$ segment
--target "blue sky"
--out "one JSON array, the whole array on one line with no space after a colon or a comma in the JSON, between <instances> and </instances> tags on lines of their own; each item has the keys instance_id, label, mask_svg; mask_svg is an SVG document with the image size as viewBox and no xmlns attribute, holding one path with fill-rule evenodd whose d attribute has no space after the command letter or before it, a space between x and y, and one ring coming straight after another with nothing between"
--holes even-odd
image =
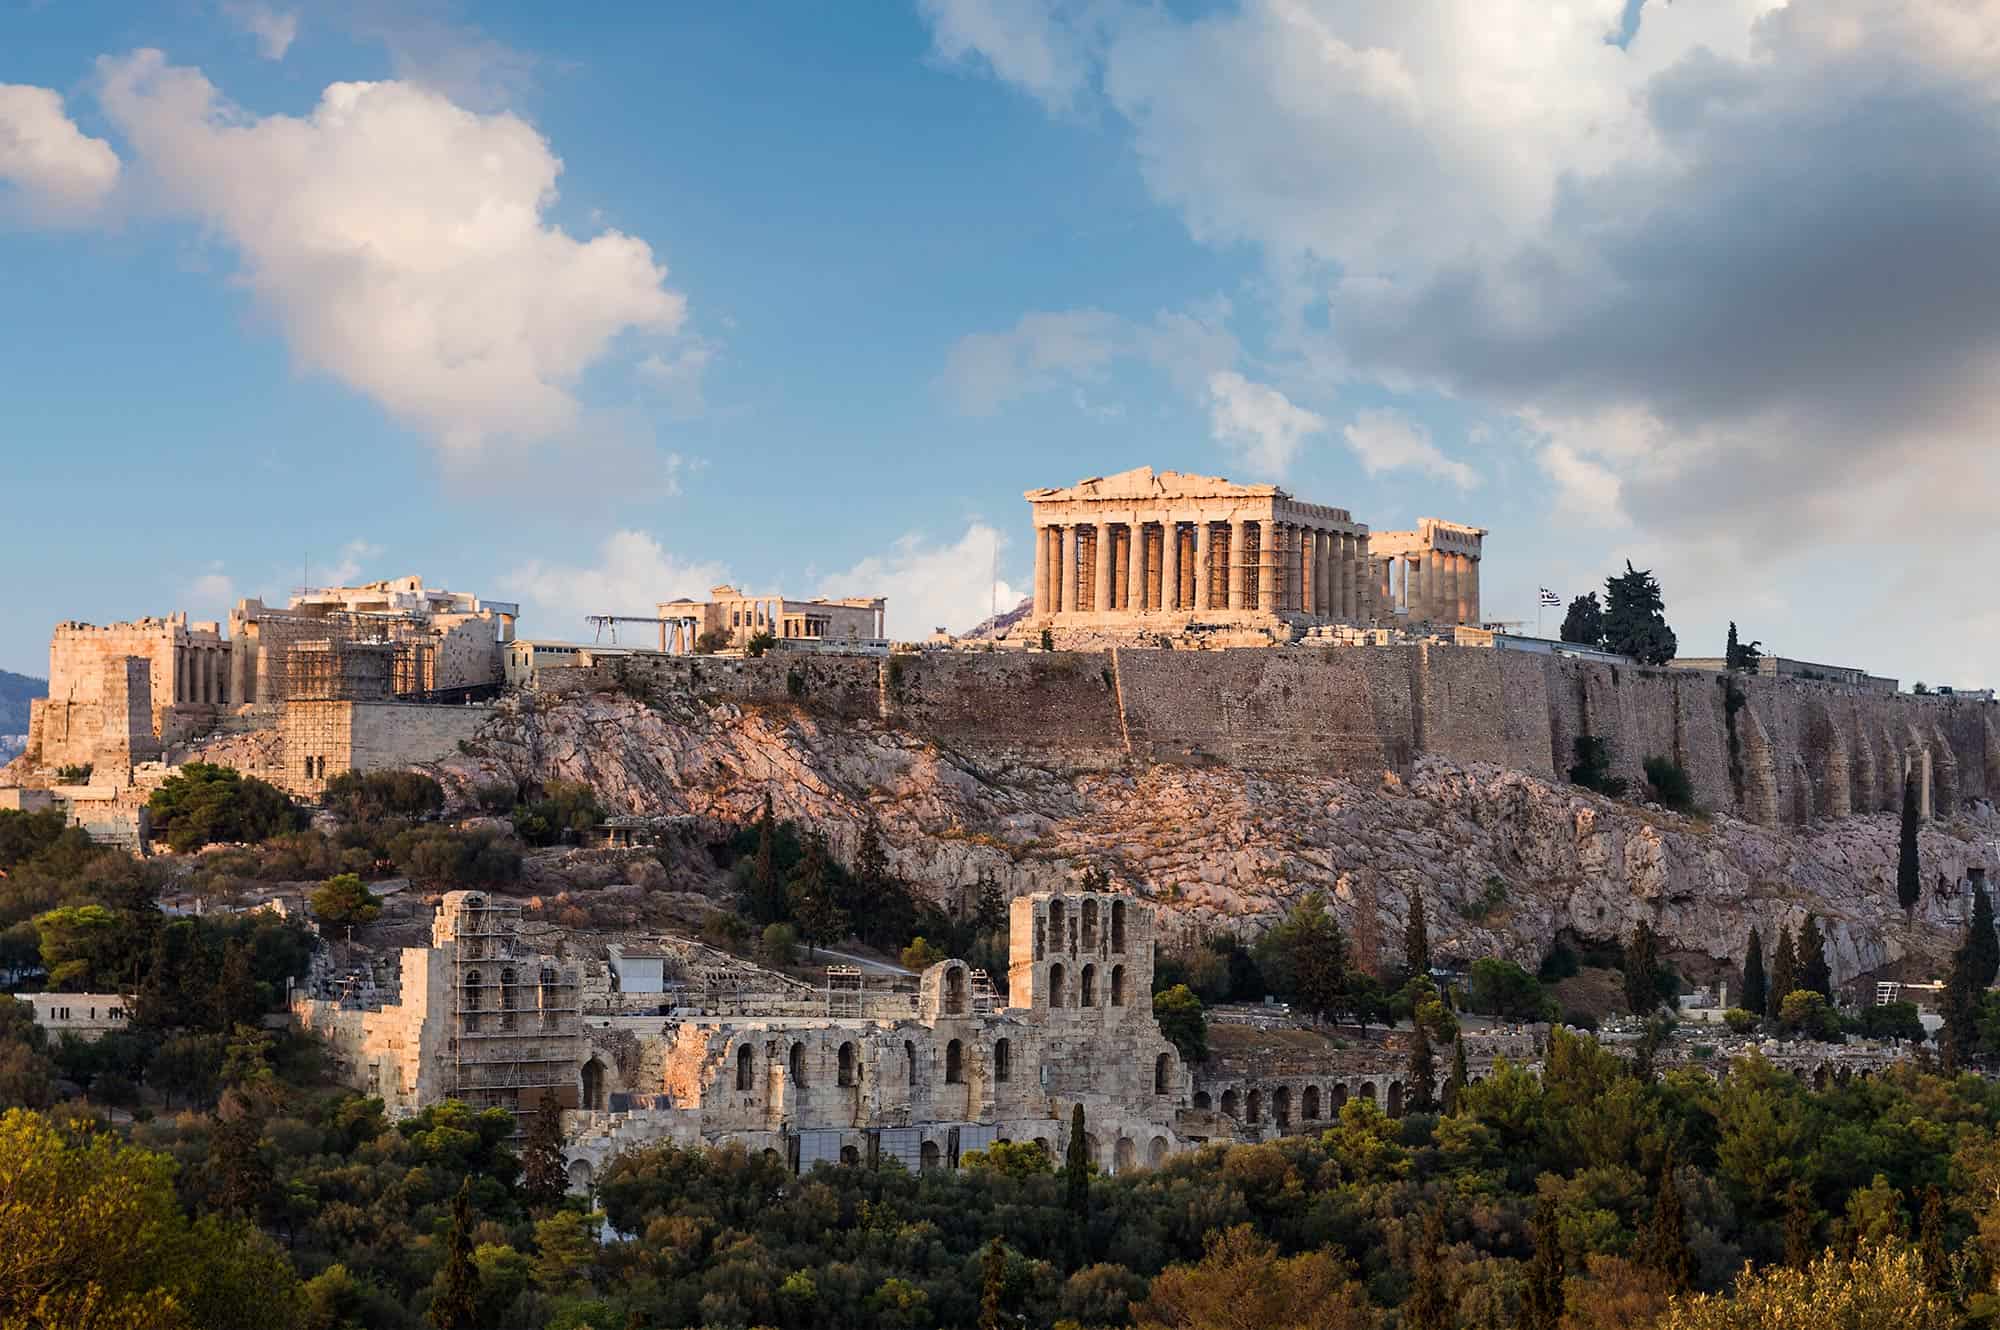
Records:
<instances>
[{"instance_id":1,"label":"blue sky","mask_svg":"<svg viewBox=\"0 0 2000 1330\"><path fill-rule=\"evenodd\" d=\"M1982 240L2000 213L1985 83L2000 17L1936 0L1717 0L1709 6L1454 0L1416 7L1313 0L924 0L908 5L594 5L582 19L532 4L0 2L0 568L0 667L42 673L50 625L187 609L200 618L300 582L408 573L526 605L526 633L575 637L587 612L639 609L725 578L758 590L888 594L898 633L966 626L1028 582L1025 489L1144 464L1278 482L1390 530L1431 514L1488 526L1487 614L1532 620L1535 586L1582 592L1629 556L1659 572L1687 655L1718 652L1726 619L1785 652L1974 686L2000 636L1992 611L1942 574L1986 559L1992 355L2000 316Z\"/></svg>"}]
</instances>

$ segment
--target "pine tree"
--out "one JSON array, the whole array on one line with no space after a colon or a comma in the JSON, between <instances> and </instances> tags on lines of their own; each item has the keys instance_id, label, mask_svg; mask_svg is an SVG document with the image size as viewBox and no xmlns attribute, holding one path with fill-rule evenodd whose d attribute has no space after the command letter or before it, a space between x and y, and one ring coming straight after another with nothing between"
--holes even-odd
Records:
<instances>
[{"instance_id":1,"label":"pine tree","mask_svg":"<svg viewBox=\"0 0 2000 1330\"><path fill-rule=\"evenodd\" d=\"M1568 607L1560 632L1560 640L1567 643L1592 647L1602 647L1604 643L1604 627L1603 610L1596 593L1586 593L1573 599Z\"/></svg>"},{"instance_id":2,"label":"pine tree","mask_svg":"<svg viewBox=\"0 0 2000 1330\"><path fill-rule=\"evenodd\" d=\"M1636 926L1624 950L1623 961L1624 990L1629 1009L1635 1015L1643 1017L1652 1013L1660 1004L1660 976L1657 938L1648 922L1641 920Z\"/></svg>"},{"instance_id":3,"label":"pine tree","mask_svg":"<svg viewBox=\"0 0 2000 1330\"><path fill-rule=\"evenodd\" d=\"M1975 885L1972 916L1968 923L1966 933L1955 953L1947 977L1943 999L1944 1028L1941 1033L1947 1071L1956 1071L1978 1052L1980 1014L1988 991L2000 966L2000 939L1995 936L1991 901L1983 887Z\"/></svg>"},{"instance_id":4,"label":"pine tree","mask_svg":"<svg viewBox=\"0 0 2000 1330\"><path fill-rule=\"evenodd\" d=\"M1465 1091L1469 1081L1463 1034L1455 1036L1452 1066L1445 1092L1444 1111L1454 1115L1460 1111Z\"/></svg>"},{"instance_id":5,"label":"pine tree","mask_svg":"<svg viewBox=\"0 0 2000 1330\"><path fill-rule=\"evenodd\" d=\"M1815 992L1832 1002L1830 969L1825 956L1825 941L1815 916L1809 915L1800 933L1797 945L1798 965L1798 988Z\"/></svg>"},{"instance_id":6,"label":"pine tree","mask_svg":"<svg viewBox=\"0 0 2000 1330\"><path fill-rule=\"evenodd\" d=\"M1429 1113L1435 1110L1435 1059L1430 1039L1422 1021L1413 1019L1410 1050L1406 1074L1405 1110L1411 1113Z\"/></svg>"},{"instance_id":7,"label":"pine tree","mask_svg":"<svg viewBox=\"0 0 2000 1330\"><path fill-rule=\"evenodd\" d=\"M1631 657L1643 664L1664 665L1677 655L1677 638L1665 620L1661 587L1648 570L1635 570L1628 559L1626 573L1607 579L1604 618L1605 642L1609 649Z\"/></svg>"},{"instance_id":8,"label":"pine tree","mask_svg":"<svg viewBox=\"0 0 2000 1330\"><path fill-rule=\"evenodd\" d=\"M560 1102L553 1092L544 1093L529 1124L521 1152L522 1190L531 1208L546 1209L559 1204L568 1187Z\"/></svg>"},{"instance_id":9,"label":"pine tree","mask_svg":"<svg viewBox=\"0 0 2000 1330\"><path fill-rule=\"evenodd\" d=\"M1557 1330L1565 1310L1565 1265L1554 1200L1545 1192L1539 1198L1532 1222L1533 1255L1528 1263L1518 1326L1522 1330Z\"/></svg>"},{"instance_id":10,"label":"pine tree","mask_svg":"<svg viewBox=\"0 0 2000 1330\"><path fill-rule=\"evenodd\" d=\"M1814 1234L1815 1224L1806 1190L1801 1183L1793 1181L1786 1191L1786 1212L1784 1222L1785 1265L1796 1270L1806 1270L1816 1253Z\"/></svg>"},{"instance_id":11,"label":"pine tree","mask_svg":"<svg viewBox=\"0 0 2000 1330\"><path fill-rule=\"evenodd\" d=\"M1765 1015L1774 1020L1778 1018L1784 997L1795 989L1798 969L1796 947L1788 925L1781 927L1778 945L1773 957L1767 1005Z\"/></svg>"},{"instance_id":12,"label":"pine tree","mask_svg":"<svg viewBox=\"0 0 2000 1330\"><path fill-rule=\"evenodd\" d=\"M437 1291L429 1307L426 1319L435 1330L477 1330L477 1301L480 1275L473 1261L473 1223L470 1210L470 1177L466 1177L452 1203L452 1220L446 1243L445 1262L437 1278Z\"/></svg>"},{"instance_id":13,"label":"pine tree","mask_svg":"<svg viewBox=\"0 0 2000 1330\"><path fill-rule=\"evenodd\" d=\"M1684 1206L1675 1181L1676 1162L1670 1146L1660 1171L1652 1215L1639 1235L1638 1256L1640 1264L1661 1274L1671 1292L1684 1292L1692 1285L1692 1255L1685 1236Z\"/></svg>"},{"instance_id":14,"label":"pine tree","mask_svg":"<svg viewBox=\"0 0 2000 1330\"><path fill-rule=\"evenodd\" d=\"M816 832L807 837L804 853L788 884L786 896L790 916L808 945L809 956L815 954L818 944L834 941L846 933L850 922L833 895L829 850L824 836Z\"/></svg>"},{"instance_id":15,"label":"pine tree","mask_svg":"<svg viewBox=\"0 0 2000 1330\"><path fill-rule=\"evenodd\" d=\"M1768 1002L1768 989L1764 965L1761 937L1754 925L1750 929L1740 987L1738 1006L1761 1016L1765 1013Z\"/></svg>"},{"instance_id":16,"label":"pine tree","mask_svg":"<svg viewBox=\"0 0 2000 1330\"><path fill-rule=\"evenodd\" d=\"M1419 1238L1414 1251L1412 1292L1402 1309L1399 1330L1453 1330L1457 1322L1457 1297L1444 1251L1444 1224L1442 1207L1434 1204L1423 1214Z\"/></svg>"},{"instance_id":17,"label":"pine tree","mask_svg":"<svg viewBox=\"0 0 2000 1330\"><path fill-rule=\"evenodd\" d=\"M1430 969L1430 955L1424 899L1421 890L1412 893L1405 931L1405 969L1407 978L1415 979L1427 976Z\"/></svg>"},{"instance_id":18,"label":"pine tree","mask_svg":"<svg viewBox=\"0 0 2000 1330\"><path fill-rule=\"evenodd\" d=\"M1908 915L1912 913L1920 898L1919 821L1918 795L1914 775L1905 778L1901 816L1897 881L1897 892L1899 903Z\"/></svg>"},{"instance_id":19,"label":"pine tree","mask_svg":"<svg viewBox=\"0 0 2000 1330\"><path fill-rule=\"evenodd\" d=\"M1941 1189L1934 1183L1926 1186L1919 1227L1919 1251L1927 1278L1934 1289L1943 1289L1949 1272L1949 1267L1944 1244L1944 1207Z\"/></svg>"},{"instance_id":20,"label":"pine tree","mask_svg":"<svg viewBox=\"0 0 2000 1330\"><path fill-rule=\"evenodd\" d=\"M1006 1269L1006 1250L1001 1238L997 1234L989 1241L982 1260L982 1291L979 1330L1000 1330L1006 1323L1004 1304Z\"/></svg>"}]
</instances>

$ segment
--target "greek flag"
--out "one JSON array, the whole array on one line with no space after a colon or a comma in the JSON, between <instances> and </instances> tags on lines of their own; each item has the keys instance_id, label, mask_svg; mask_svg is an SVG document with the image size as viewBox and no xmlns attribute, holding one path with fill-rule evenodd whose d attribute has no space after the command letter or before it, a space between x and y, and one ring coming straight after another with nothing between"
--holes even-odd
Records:
<instances>
[{"instance_id":1,"label":"greek flag","mask_svg":"<svg viewBox=\"0 0 2000 1330\"><path fill-rule=\"evenodd\" d=\"M1543 586L1539 591L1539 604L1544 607L1558 607L1562 604L1560 598L1555 592Z\"/></svg>"}]
</instances>

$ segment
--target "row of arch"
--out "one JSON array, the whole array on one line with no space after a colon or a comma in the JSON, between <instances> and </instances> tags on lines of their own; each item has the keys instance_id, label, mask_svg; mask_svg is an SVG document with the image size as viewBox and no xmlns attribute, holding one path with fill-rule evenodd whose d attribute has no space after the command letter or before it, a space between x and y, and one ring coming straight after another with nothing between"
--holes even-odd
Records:
<instances>
[{"instance_id":1,"label":"row of arch","mask_svg":"<svg viewBox=\"0 0 2000 1330\"><path fill-rule=\"evenodd\" d=\"M856 1042L842 1041L836 1054L836 1086L857 1088L862 1082L862 1064ZM1014 1060L1010 1037L1000 1037L991 1046L986 1066L995 1082L1008 1082L1013 1078ZM756 1048L748 1042L738 1045L735 1055L735 1089L746 1092L756 1089ZM965 1046L963 1040L951 1039L944 1049L944 1084L965 1084ZM784 1066L790 1083L799 1088L808 1088L806 1042L796 1041L790 1045ZM904 1084L912 1086L919 1084L920 1055L915 1041L904 1040Z\"/></svg>"},{"instance_id":2,"label":"row of arch","mask_svg":"<svg viewBox=\"0 0 2000 1330\"><path fill-rule=\"evenodd\" d=\"M1044 959L1046 951L1052 949L1058 952L1096 951L1100 943L1100 926L1103 916L1098 899L1087 897L1080 902L1077 913L1077 942L1070 944L1068 904L1061 896L1048 900L1046 920L1046 939L1043 927L1036 927L1034 944L1036 961ZM1127 949L1127 903L1120 898L1109 902L1108 950L1114 954L1124 954Z\"/></svg>"},{"instance_id":3,"label":"row of arch","mask_svg":"<svg viewBox=\"0 0 2000 1330\"><path fill-rule=\"evenodd\" d=\"M555 967L544 965L539 972L539 1002L535 1008L523 1008L521 994L531 986L520 983L517 970L509 966L500 970L497 983L486 979L479 968L467 969L462 977L459 1007L464 1030L475 1032L480 1029L484 1012L489 1009L486 999L487 990L497 987L499 991L498 1015L500 1031L518 1029L518 1015L523 1010L542 1010L546 1029L558 1028L562 1011L566 1005L559 1000L560 975Z\"/></svg>"},{"instance_id":4,"label":"row of arch","mask_svg":"<svg viewBox=\"0 0 2000 1330\"><path fill-rule=\"evenodd\" d=\"M1101 1006L1122 1007L1127 1005L1128 985L1125 965L1111 966L1109 981L1100 993L1098 967L1093 963L1086 963L1081 968L1073 1006L1081 1009ZM1052 1010L1072 1006L1067 969L1062 962L1052 962L1048 968L1048 1005Z\"/></svg>"},{"instance_id":5,"label":"row of arch","mask_svg":"<svg viewBox=\"0 0 2000 1330\"><path fill-rule=\"evenodd\" d=\"M1400 1116L1404 1110L1405 1086L1401 1079L1390 1079L1380 1084L1373 1079L1364 1080L1351 1091L1345 1082L1335 1082L1324 1088L1310 1083L1300 1088L1295 1098L1292 1087L1280 1085L1267 1091L1260 1086L1242 1090L1232 1086L1221 1090L1219 1097L1206 1089L1195 1092L1192 1103L1196 1111L1215 1111L1253 1126L1262 1126L1267 1120L1282 1130L1292 1125L1296 1107L1296 1120L1310 1122L1337 1117L1351 1097L1373 1103L1379 1102L1389 1116ZM1473 1085L1484 1080L1482 1073L1471 1076Z\"/></svg>"}]
</instances>

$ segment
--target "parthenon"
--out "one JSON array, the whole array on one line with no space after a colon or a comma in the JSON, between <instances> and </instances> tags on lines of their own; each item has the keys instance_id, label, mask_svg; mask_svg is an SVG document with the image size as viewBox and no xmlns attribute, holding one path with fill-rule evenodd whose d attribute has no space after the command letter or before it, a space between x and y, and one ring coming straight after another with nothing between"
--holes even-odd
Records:
<instances>
[{"instance_id":1,"label":"parthenon","mask_svg":"<svg viewBox=\"0 0 2000 1330\"><path fill-rule=\"evenodd\" d=\"M1343 622L1367 624L1404 619L1446 625L1479 622L1478 567L1484 530L1425 517L1416 530L1375 537L1345 509L1300 501L1274 484L1236 484L1225 479L1143 468L1086 480L1066 489L1027 490L1035 529L1034 616L1042 622L1167 627L1172 620L1251 625Z\"/></svg>"}]
</instances>

